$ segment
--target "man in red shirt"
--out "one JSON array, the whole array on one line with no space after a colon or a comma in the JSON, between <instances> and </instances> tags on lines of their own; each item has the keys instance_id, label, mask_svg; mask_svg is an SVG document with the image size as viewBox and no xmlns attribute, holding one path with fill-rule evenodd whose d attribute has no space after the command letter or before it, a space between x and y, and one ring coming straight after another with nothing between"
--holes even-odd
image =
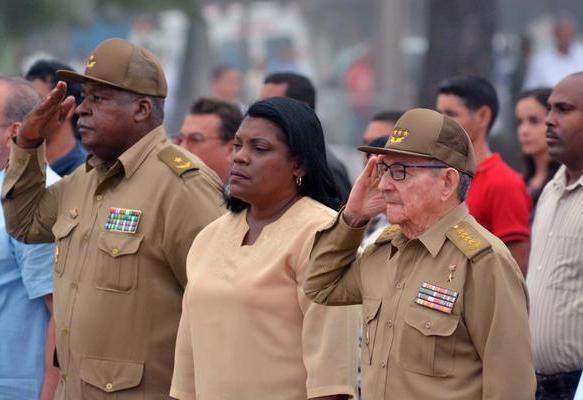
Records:
<instances>
[{"instance_id":1,"label":"man in red shirt","mask_svg":"<svg viewBox=\"0 0 583 400\"><path fill-rule=\"evenodd\" d=\"M478 166L466 200L470 212L480 224L502 240L510 250L525 276L526 274L530 234L529 219L532 206L525 184L520 175L505 164L499 154L491 152L487 140L488 134L496 118L498 111L498 101L495 89L486 79L479 77L463 76L447 80L439 86L436 107L438 111L456 120L467 132L472 142Z\"/></svg>"}]
</instances>

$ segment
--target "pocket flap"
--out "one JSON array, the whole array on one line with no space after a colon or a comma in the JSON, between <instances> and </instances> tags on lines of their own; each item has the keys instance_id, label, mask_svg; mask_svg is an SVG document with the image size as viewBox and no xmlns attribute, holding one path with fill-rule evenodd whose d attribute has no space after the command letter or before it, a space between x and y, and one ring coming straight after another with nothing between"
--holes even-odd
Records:
<instances>
[{"instance_id":1,"label":"pocket flap","mask_svg":"<svg viewBox=\"0 0 583 400\"><path fill-rule=\"evenodd\" d=\"M67 237L78 224L80 222L77 220L70 220L66 218L61 218L56 221L52 228L52 231L56 241L57 240Z\"/></svg>"},{"instance_id":2,"label":"pocket flap","mask_svg":"<svg viewBox=\"0 0 583 400\"><path fill-rule=\"evenodd\" d=\"M382 299L378 299L365 297L363 300L363 317L365 324L376 318L381 305Z\"/></svg>"},{"instance_id":3,"label":"pocket flap","mask_svg":"<svg viewBox=\"0 0 583 400\"><path fill-rule=\"evenodd\" d=\"M459 322L459 315L450 315L426 308L416 304L412 304L405 317L405 322L409 325L417 330L425 336L451 336L455 331Z\"/></svg>"},{"instance_id":4,"label":"pocket flap","mask_svg":"<svg viewBox=\"0 0 583 400\"><path fill-rule=\"evenodd\" d=\"M82 360L80 372L80 378L85 382L100 389L105 392L114 392L135 387L139 385L142 379L144 366L143 363L134 362L93 359L88 358Z\"/></svg>"},{"instance_id":5,"label":"pocket flap","mask_svg":"<svg viewBox=\"0 0 583 400\"><path fill-rule=\"evenodd\" d=\"M103 251L113 257L137 253L141 243L143 236L136 236L125 233L109 232L101 232L98 242L98 247Z\"/></svg>"}]
</instances>

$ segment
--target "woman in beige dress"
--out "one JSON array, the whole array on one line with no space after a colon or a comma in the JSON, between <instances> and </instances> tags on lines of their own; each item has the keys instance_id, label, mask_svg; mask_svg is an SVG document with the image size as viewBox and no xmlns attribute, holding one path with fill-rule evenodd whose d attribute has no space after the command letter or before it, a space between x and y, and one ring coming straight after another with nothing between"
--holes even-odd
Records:
<instances>
[{"instance_id":1,"label":"woman in beige dress","mask_svg":"<svg viewBox=\"0 0 583 400\"><path fill-rule=\"evenodd\" d=\"M322 128L316 114L304 104L288 98L276 97L258 102L251 106L234 139L234 162L226 191L229 213L210 224L199 234L191 247L187 261L188 285L185 292L175 355L175 366L171 395L177 399L230 400L268 400L345 399L354 397L359 309L352 307L324 307L311 303L301 290L312 244L317 231L332 221L336 213L330 208L338 194L327 166Z\"/></svg>"}]
</instances>

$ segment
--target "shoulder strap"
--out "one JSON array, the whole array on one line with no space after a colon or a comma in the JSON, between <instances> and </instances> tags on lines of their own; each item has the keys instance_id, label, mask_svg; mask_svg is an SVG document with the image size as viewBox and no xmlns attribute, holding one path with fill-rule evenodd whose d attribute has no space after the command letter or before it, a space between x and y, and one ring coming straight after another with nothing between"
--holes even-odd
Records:
<instances>
[{"instance_id":1,"label":"shoulder strap","mask_svg":"<svg viewBox=\"0 0 583 400\"><path fill-rule=\"evenodd\" d=\"M199 169L192 161L189 156L180 150L173 146L169 146L161 150L158 154L158 158L165 164L178 176L182 176L186 172Z\"/></svg>"},{"instance_id":2,"label":"shoulder strap","mask_svg":"<svg viewBox=\"0 0 583 400\"><path fill-rule=\"evenodd\" d=\"M491 249L491 245L471 224L466 221L462 221L449 229L446 233L446 237L453 242L453 243L467 258L471 260L486 251Z\"/></svg>"}]
</instances>

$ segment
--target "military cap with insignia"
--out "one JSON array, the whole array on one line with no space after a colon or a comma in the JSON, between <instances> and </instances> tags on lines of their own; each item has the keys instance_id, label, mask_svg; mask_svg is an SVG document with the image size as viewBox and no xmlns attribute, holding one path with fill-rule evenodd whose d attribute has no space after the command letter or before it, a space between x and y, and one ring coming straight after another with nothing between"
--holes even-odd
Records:
<instances>
[{"instance_id":1,"label":"military cap with insignia","mask_svg":"<svg viewBox=\"0 0 583 400\"><path fill-rule=\"evenodd\" d=\"M418 108L407 111L397 122L384 148L365 146L357 148L362 151L375 154L389 154L394 153L424 157L438 160L460 171L473 176L476 169L476 163L473 148L469 137L463 128L452 119L433 110Z\"/></svg>"},{"instance_id":2,"label":"military cap with insignia","mask_svg":"<svg viewBox=\"0 0 583 400\"><path fill-rule=\"evenodd\" d=\"M95 82L127 91L143 95L166 98L167 94L167 83L163 69L159 60L152 52L143 47L131 43L122 39L115 38L106 40L99 44L92 54L88 57L84 74L80 74L70 71L62 70L56 71L59 78L83 83L90 82Z\"/></svg>"}]
</instances>

